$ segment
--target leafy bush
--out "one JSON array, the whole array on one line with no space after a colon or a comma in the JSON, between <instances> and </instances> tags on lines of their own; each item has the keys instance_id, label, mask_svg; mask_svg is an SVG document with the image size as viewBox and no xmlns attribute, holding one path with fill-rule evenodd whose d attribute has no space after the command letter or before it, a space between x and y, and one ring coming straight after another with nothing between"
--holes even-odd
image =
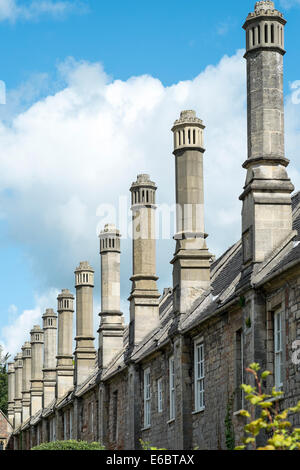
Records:
<instances>
[{"instance_id":1,"label":"leafy bush","mask_svg":"<svg viewBox=\"0 0 300 470\"><path fill-rule=\"evenodd\" d=\"M258 363L253 363L245 370L254 376L256 384L255 387L243 384L241 387L247 395L244 397L251 403L251 414L244 409L239 414L251 420L244 428L245 432L250 436L243 439L244 445L235 448L238 450L244 450L249 443L254 450L300 450L300 428L296 428L292 429L291 423L287 419L289 413L300 413L300 400L296 406L279 412L278 399L284 392L277 392L273 387L271 396L262 392L262 380L265 380L271 373L267 371L262 372L259 378L258 374L260 367ZM257 447L256 440L261 431L265 431L270 436L265 447ZM260 410L260 417L255 419L257 408Z\"/></svg>"},{"instance_id":2,"label":"leafy bush","mask_svg":"<svg viewBox=\"0 0 300 470\"><path fill-rule=\"evenodd\" d=\"M152 447L150 443L148 442L146 442L141 439L140 438L140 442L143 450L167 450L163 448Z\"/></svg>"},{"instance_id":3,"label":"leafy bush","mask_svg":"<svg viewBox=\"0 0 300 470\"><path fill-rule=\"evenodd\" d=\"M93 442L91 443L84 441L69 440L67 441L53 441L55 442L44 443L32 448L31 450L105 450L104 446L97 442Z\"/></svg>"}]
</instances>

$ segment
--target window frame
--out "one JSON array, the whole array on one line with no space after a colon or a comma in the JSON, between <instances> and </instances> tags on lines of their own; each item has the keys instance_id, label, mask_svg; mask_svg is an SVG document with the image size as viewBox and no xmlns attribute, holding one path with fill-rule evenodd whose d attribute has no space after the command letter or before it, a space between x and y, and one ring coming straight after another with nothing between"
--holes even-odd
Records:
<instances>
[{"instance_id":1,"label":"window frame","mask_svg":"<svg viewBox=\"0 0 300 470\"><path fill-rule=\"evenodd\" d=\"M151 376L150 367L149 367L144 370L144 428L148 428L151 427Z\"/></svg>"},{"instance_id":2,"label":"window frame","mask_svg":"<svg viewBox=\"0 0 300 470\"><path fill-rule=\"evenodd\" d=\"M204 342L202 338L194 341L194 408L195 412L202 412L205 408L205 365L204 346ZM198 350L202 351L202 356L200 352L200 360L198 360ZM200 384L200 389L198 388Z\"/></svg>"},{"instance_id":3,"label":"window frame","mask_svg":"<svg viewBox=\"0 0 300 470\"><path fill-rule=\"evenodd\" d=\"M157 409L158 413L162 413L163 411L163 379L161 376L157 381Z\"/></svg>"},{"instance_id":4,"label":"window frame","mask_svg":"<svg viewBox=\"0 0 300 470\"><path fill-rule=\"evenodd\" d=\"M173 354L169 359L169 419L170 421L175 420L176 413L175 410L175 362Z\"/></svg>"},{"instance_id":5,"label":"window frame","mask_svg":"<svg viewBox=\"0 0 300 470\"><path fill-rule=\"evenodd\" d=\"M273 317L273 330L274 352L274 386L277 391L282 391L283 385L283 318L282 311L281 309L274 312ZM280 323L278 330L278 324L277 320L279 317ZM279 343L278 340L278 334L279 336ZM279 358L279 363L277 362Z\"/></svg>"}]
</instances>

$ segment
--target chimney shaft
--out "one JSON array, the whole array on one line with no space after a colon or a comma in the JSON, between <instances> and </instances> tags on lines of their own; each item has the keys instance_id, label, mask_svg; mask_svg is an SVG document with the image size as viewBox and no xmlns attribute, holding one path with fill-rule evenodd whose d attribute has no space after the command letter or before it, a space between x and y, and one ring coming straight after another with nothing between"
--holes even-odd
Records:
<instances>
[{"instance_id":1,"label":"chimney shaft","mask_svg":"<svg viewBox=\"0 0 300 470\"><path fill-rule=\"evenodd\" d=\"M57 344L57 316L53 309L47 309L43 316L44 344L44 354L43 377L43 386L44 390L43 401L43 408L47 408L55 398L56 382L56 366Z\"/></svg>"},{"instance_id":2,"label":"chimney shaft","mask_svg":"<svg viewBox=\"0 0 300 470\"><path fill-rule=\"evenodd\" d=\"M61 293L58 296L58 342L57 361L56 370L56 399L60 398L73 387L74 376L74 372L72 348L73 329L74 297L68 289L63 289Z\"/></svg>"},{"instance_id":3,"label":"chimney shaft","mask_svg":"<svg viewBox=\"0 0 300 470\"><path fill-rule=\"evenodd\" d=\"M8 418L10 422L14 429L14 408L15 388L15 375L14 362L9 362L8 365Z\"/></svg>"},{"instance_id":4,"label":"chimney shaft","mask_svg":"<svg viewBox=\"0 0 300 470\"><path fill-rule=\"evenodd\" d=\"M43 390L43 375L42 371L43 363L43 351L44 333L40 326L37 325L33 327L30 333L31 337L31 352L32 356L31 363L31 416L33 416L42 408Z\"/></svg>"},{"instance_id":5,"label":"chimney shaft","mask_svg":"<svg viewBox=\"0 0 300 470\"><path fill-rule=\"evenodd\" d=\"M246 181L243 194L239 197L243 201L242 218L242 235L244 268L252 269L253 264L261 262L292 233L292 219L291 196L294 188L288 176L286 169L289 162L285 157L284 142L284 110L283 87L284 28L286 21L271 1L261 1L256 3L254 12L249 14L243 27L246 32L247 88L248 114L248 157L243 166L247 171Z\"/></svg>"},{"instance_id":6,"label":"chimney shaft","mask_svg":"<svg viewBox=\"0 0 300 470\"><path fill-rule=\"evenodd\" d=\"M130 189L132 196L132 225L133 247L133 263L132 290L129 298L130 302L130 329L129 340L131 345L140 343L147 334L158 326L159 322L159 299L160 295L157 289L156 262L155 218L155 195L157 187L147 174L142 174L137 176L137 181L133 183Z\"/></svg>"},{"instance_id":7,"label":"chimney shaft","mask_svg":"<svg viewBox=\"0 0 300 470\"><path fill-rule=\"evenodd\" d=\"M22 422L24 423L30 416L30 405L31 373L31 346L30 342L25 342L22 348L23 367L22 378Z\"/></svg>"},{"instance_id":8,"label":"chimney shaft","mask_svg":"<svg viewBox=\"0 0 300 470\"><path fill-rule=\"evenodd\" d=\"M101 311L99 315L101 319L100 326L98 331L99 335L99 344L98 361L100 369L106 368L115 355L123 349L123 341L124 321L122 313L120 310L120 239L121 235L114 225L107 224L99 235L100 241L101 267Z\"/></svg>"},{"instance_id":9,"label":"chimney shaft","mask_svg":"<svg viewBox=\"0 0 300 470\"><path fill-rule=\"evenodd\" d=\"M14 423L16 429L21 423L22 421L22 373L23 365L22 354L18 353L14 359L15 359L14 365L15 373L15 389L14 408L15 412L14 415L15 420Z\"/></svg>"},{"instance_id":10,"label":"chimney shaft","mask_svg":"<svg viewBox=\"0 0 300 470\"><path fill-rule=\"evenodd\" d=\"M206 242L207 235L204 226L204 191L203 168L204 143L203 132L205 127L194 111L190 110L181 112L180 118L176 120L172 129L174 136L174 149L176 182L177 232L174 238L176 242L176 251L172 261L173 269L174 305L177 313L184 314L190 309L193 302L205 291L210 288L210 261L212 256L207 249Z\"/></svg>"},{"instance_id":11,"label":"chimney shaft","mask_svg":"<svg viewBox=\"0 0 300 470\"><path fill-rule=\"evenodd\" d=\"M95 368L96 351L94 347L93 324L93 298L94 276L94 271L88 262L81 262L79 266L75 271L76 303L76 332L75 367L74 383L76 387L86 380Z\"/></svg>"}]
</instances>

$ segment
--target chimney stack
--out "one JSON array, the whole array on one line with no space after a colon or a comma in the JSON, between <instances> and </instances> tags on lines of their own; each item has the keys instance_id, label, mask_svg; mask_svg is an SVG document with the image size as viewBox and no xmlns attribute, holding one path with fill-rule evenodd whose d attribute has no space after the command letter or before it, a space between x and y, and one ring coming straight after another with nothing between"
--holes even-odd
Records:
<instances>
[{"instance_id":1,"label":"chimney stack","mask_svg":"<svg viewBox=\"0 0 300 470\"><path fill-rule=\"evenodd\" d=\"M9 362L8 365L8 418L10 422L14 429L14 408L15 388L15 375L14 362Z\"/></svg>"},{"instance_id":2,"label":"chimney stack","mask_svg":"<svg viewBox=\"0 0 300 470\"><path fill-rule=\"evenodd\" d=\"M31 338L31 352L32 356L31 363L31 416L33 416L42 408L43 390L43 375L42 371L43 363L43 353L44 333L40 326L36 324L30 332Z\"/></svg>"},{"instance_id":3,"label":"chimney stack","mask_svg":"<svg viewBox=\"0 0 300 470\"><path fill-rule=\"evenodd\" d=\"M249 14L243 27L246 33L247 87L248 115L248 157L243 166L247 171L246 181L243 194L239 198L243 201L242 218L242 229L243 261L245 269L261 262L292 233L292 218L291 195L294 189L286 171L289 161L285 156L284 143L284 109L283 84L284 28L286 21L280 12L276 10L272 1L261 1L256 3L254 12Z\"/></svg>"},{"instance_id":4,"label":"chimney stack","mask_svg":"<svg viewBox=\"0 0 300 470\"><path fill-rule=\"evenodd\" d=\"M132 209L133 263L132 290L129 298L130 304L130 336L129 341L132 346L141 342L146 335L158 326L159 322L159 299L160 295L157 289L156 262L155 218L156 204L155 206L156 185L147 174L141 174L137 176L137 181L133 183L130 189L132 196Z\"/></svg>"},{"instance_id":5,"label":"chimney stack","mask_svg":"<svg viewBox=\"0 0 300 470\"><path fill-rule=\"evenodd\" d=\"M50 404L55 398L56 384L56 365L57 343L57 316L53 309L47 309L43 316L44 344L44 353L43 376L43 387L44 391L43 396L43 408L47 408Z\"/></svg>"},{"instance_id":6,"label":"chimney stack","mask_svg":"<svg viewBox=\"0 0 300 470\"><path fill-rule=\"evenodd\" d=\"M93 298L94 276L94 271L87 261L81 263L75 271L76 303L76 331L75 368L74 383L76 387L85 381L93 371L95 366L96 352L94 347L93 324Z\"/></svg>"},{"instance_id":7,"label":"chimney stack","mask_svg":"<svg viewBox=\"0 0 300 470\"><path fill-rule=\"evenodd\" d=\"M14 398L15 404L15 428L17 428L22 422L22 373L23 365L22 354L18 353L14 359L15 359L14 367L15 369L15 400Z\"/></svg>"},{"instance_id":8,"label":"chimney stack","mask_svg":"<svg viewBox=\"0 0 300 470\"><path fill-rule=\"evenodd\" d=\"M31 378L31 346L30 342L25 342L22 348L23 367L22 380L22 424L30 417L30 406L31 398L30 400Z\"/></svg>"},{"instance_id":9,"label":"chimney stack","mask_svg":"<svg viewBox=\"0 0 300 470\"><path fill-rule=\"evenodd\" d=\"M106 368L115 355L123 348L123 342L124 320L120 307L120 232L116 229L115 225L106 224L99 236L100 240L101 268L101 311L99 315L101 319L100 326L98 331L99 335L99 351L98 358L99 368Z\"/></svg>"},{"instance_id":10,"label":"chimney stack","mask_svg":"<svg viewBox=\"0 0 300 470\"><path fill-rule=\"evenodd\" d=\"M204 142L203 133L205 126L193 110L181 111L180 119L176 120L172 129L174 136L174 149L176 182L177 232L174 238L176 242L176 251L172 261L173 269L174 305L177 313L183 314L188 312L194 302L202 293L210 288L210 261L212 256L207 249L206 242L207 235L204 226L204 191L203 168Z\"/></svg>"},{"instance_id":11,"label":"chimney stack","mask_svg":"<svg viewBox=\"0 0 300 470\"><path fill-rule=\"evenodd\" d=\"M56 398L58 399L65 395L73 386L73 378L74 372L72 348L73 330L74 297L68 289L63 289L61 293L58 296L58 342L57 354L56 377Z\"/></svg>"}]
</instances>

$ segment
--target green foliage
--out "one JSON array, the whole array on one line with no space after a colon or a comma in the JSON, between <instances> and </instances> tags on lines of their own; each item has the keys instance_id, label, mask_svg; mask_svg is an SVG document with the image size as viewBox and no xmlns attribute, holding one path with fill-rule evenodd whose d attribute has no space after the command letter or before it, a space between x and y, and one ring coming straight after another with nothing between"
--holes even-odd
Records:
<instances>
[{"instance_id":1,"label":"green foliage","mask_svg":"<svg viewBox=\"0 0 300 470\"><path fill-rule=\"evenodd\" d=\"M69 440L67 441L57 441L46 443L41 444L38 446L32 448L31 450L105 450L105 447L100 444L101 443L95 442L91 443L84 441Z\"/></svg>"},{"instance_id":2,"label":"green foliage","mask_svg":"<svg viewBox=\"0 0 300 470\"><path fill-rule=\"evenodd\" d=\"M229 397L226 410L225 423L225 436L226 446L228 450L234 450L235 446L235 436L234 429L232 421L232 416L234 400L235 393L234 393Z\"/></svg>"},{"instance_id":3,"label":"green foliage","mask_svg":"<svg viewBox=\"0 0 300 470\"><path fill-rule=\"evenodd\" d=\"M245 324L247 328L250 328L251 326L251 318L249 317L247 317L245 321Z\"/></svg>"},{"instance_id":4,"label":"green foliage","mask_svg":"<svg viewBox=\"0 0 300 470\"><path fill-rule=\"evenodd\" d=\"M0 346L0 408L2 412L6 415L7 415L8 402L8 376L6 368L6 364L9 357L9 354L3 355L3 349L1 345Z\"/></svg>"},{"instance_id":5,"label":"green foliage","mask_svg":"<svg viewBox=\"0 0 300 470\"><path fill-rule=\"evenodd\" d=\"M166 450L168 449L153 447L151 446L150 443L144 441L140 439L139 442L140 440L141 445L143 450Z\"/></svg>"},{"instance_id":6,"label":"green foliage","mask_svg":"<svg viewBox=\"0 0 300 470\"><path fill-rule=\"evenodd\" d=\"M279 413L278 399L284 392L277 392L273 387L271 396L262 392L262 380L266 379L270 373L269 371L262 372L259 378L260 365L254 362L245 370L254 376L256 385L254 386L244 384L241 386L246 395L245 398L251 403L251 414L246 410L242 410L240 414L246 417L250 422L243 428L248 436L243 440L244 445L234 448L237 450L244 450L249 443L254 450L300 450L300 428L292 429L291 423L286 419L290 413L300 413L300 400L296 407L291 407ZM261 431L267 432L270 437L265 447L257 447L256 440ZM260 412L259 418L255 419L257 408Z\"/></svg>"}]
</instances>

